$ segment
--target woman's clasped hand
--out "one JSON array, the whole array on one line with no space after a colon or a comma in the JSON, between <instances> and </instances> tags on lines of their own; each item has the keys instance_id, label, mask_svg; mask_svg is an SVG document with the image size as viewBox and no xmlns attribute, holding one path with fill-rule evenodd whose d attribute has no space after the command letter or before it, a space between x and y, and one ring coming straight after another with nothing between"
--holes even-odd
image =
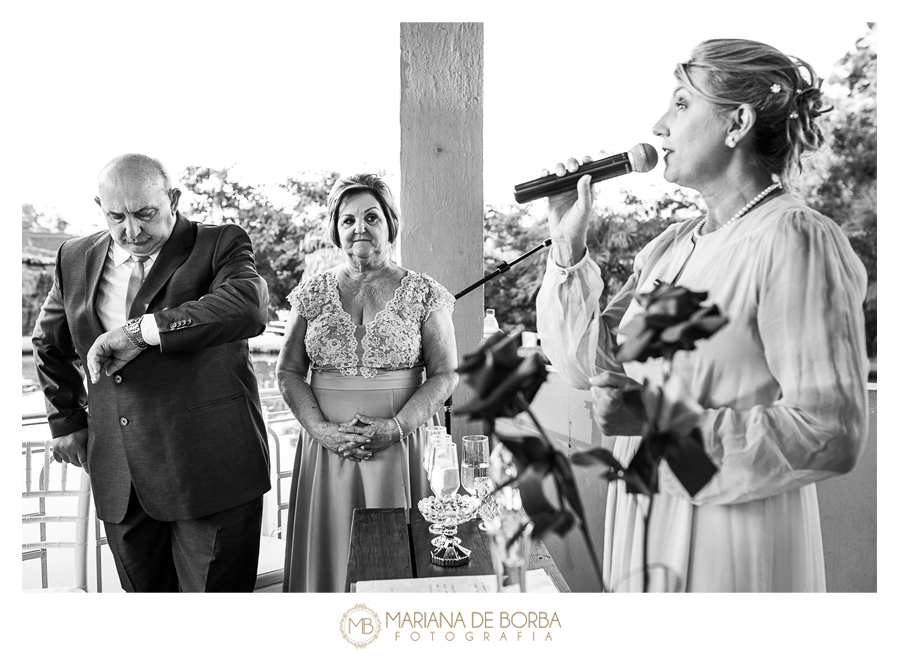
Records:
<instances>
[{"instance_id":1,"label":"woman's clasped hand","mask_svg":"<svg viewBox=\"0 0 900 658\"><path fill-rule=\"evenodd\" d=\"M328 451L336 455L355 461L367 460L371 455L366 448L366 440L356 436L350 436L341 429L347 424L341 424L323 421L310 428L310 435Z\"/></svg>"},{"instance_id":2,"label":"woman's clasped hand","mask_svg":"<svg viewBox=\"0 0 900 658\"><path fill-rule=\"evenodd\" d=\"M371 455L382 451L401 440L400 431L396 422L392 419L379 418L356 414L353 420L339 425L338 430L341 434L346 435L349 442L358 441L359 448L364 454L364 459L368 459Z\"/></svg>"}]
</instances>

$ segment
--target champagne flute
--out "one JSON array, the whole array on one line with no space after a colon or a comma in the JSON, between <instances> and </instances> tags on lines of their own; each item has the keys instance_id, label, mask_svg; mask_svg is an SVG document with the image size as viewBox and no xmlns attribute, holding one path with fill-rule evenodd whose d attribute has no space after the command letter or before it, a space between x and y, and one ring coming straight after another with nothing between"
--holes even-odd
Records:
<instances>
[{"instance_id":1,"label":"champagne flute","mask_svg":"<svg viewBox=\"0 0 900 658\"><path fill-rule=\"evenodd\" d=\"M460 486L460 476L458 460L455 444L451 440L447 439L438 441L435 446L431 463L431 476L430 480L431 488L437 498L443 501L456 493Z\"/></svg>"},{"instance_id":2,"label":"champagne flute","mask_svg":"<svg viewBox=\"0 0 900 658\"><path fill-rule=\"evenodd\" d=\"M431 463L431 473L430 484L436 498L441 504L446 503L455 495L460 486L460 478L459 465L456 446L448 436L436 440ZM445 519L434 526L440 526L440 535L432 540L432 544L439 548L445 548L449 545L457 545L460 541L456 535L456 525L451 521Z\"/></svg>"},{"instance_id":3,"label":"champagne flute","mask_svg":"<svg viewBox=\"0 0 900 658\"><path fill-rule=\"evenodd\" d=\"M446 429L444 426L434 426L426 428L426 436L425 449L423 455L423 466L430 481L430 474L431 462L435 439L447 436Z\"/></svg>"},{"instance_id":4,"label":"champagne flute","mask_svg":"<svg viewBox=\"0 0 900 658\"><path fill-rule=\"evenodd\" d=\"M433 482L433 469L438 448L448 443L452 443L451 437L445 433L445 428L441 426L436 426L427 430L428 444L425 453L425 462L424 466L426 474L432 489L437 496ZM435 522L430 525L428 529L431 534L441 535L443 528L443 524L439 522ZM433 545L438 545L440 538L439 536L432 541Z\"/></svg>"},{"instance_id":5,"label":"champagne flute","mask_svg":"<svg viewBox=\"0 0 900 658\"><path fill-rule=\"evenodd\" d=\"M492 484L488 475L489 445L488 437L484 435L471 435L463 437L463 462L461 466L461 482L466 491L483 501L478 514L482 521L493 516L492 512L496 506L491 495ZM486 530L483 522L478 525L481 530Z\"/></svg>"}]
</instances>

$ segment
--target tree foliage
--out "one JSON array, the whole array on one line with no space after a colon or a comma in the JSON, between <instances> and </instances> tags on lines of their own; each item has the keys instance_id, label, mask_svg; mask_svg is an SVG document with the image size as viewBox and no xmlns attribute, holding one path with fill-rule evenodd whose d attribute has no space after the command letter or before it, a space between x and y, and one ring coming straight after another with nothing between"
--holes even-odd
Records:
<instances>
[{"instance_id":1,"label":"tree foliage","mask_svg":"<svg viewBox=\"0 0 900 658\"><path fill-rule=\"evenodd\" d=\"M66 233L69 228L69 224L53 209L37 210L31 203L22 203L22 230L34 232Z\"/></svg>"},{"instance_id":2,"label":"tree foliage","mask_svg":"<svg viewBox=\"0 0 900 658\"><path fill-rule=\"evenodd\" d=\"M831 218L839 224L866 268L869 285L864 306L867 346L870 358L875 356L877 347L877 85L877 24L869 23L867 32L839 62L829 81L828 99L834 109L824 117L823 126L826 142L823 152L810 158L795 186L812 207Z\"/></svg>"},{"instance_id":3,"label":"tree foliage","mask_svg":"<svg viewBox=\"0 0 900 658\"><path fill-rule=\"evenodd\" d=\"M228 222L238 224L248 232L253 243L257 269L268 285L270 300L270 317L276 317L275 311L288 308L287 295L298 284L309 265L307 261L310 255L326 246L324 235L325 201L337 174L330 172L304 174L280 184L277 188L290 200L285 204L274 204L265 188L237 180L229 168L217 169L190 165L181 175L181 183L189 194L185 197L186 212L195 220L216 223Z\"/></svg>"},{"instance_id":4,"label":"tree foliage","mask_svg":"<svg viewBox=\"0 0 900 658\"><path fill-rule=\"evenodd\" d=\"M604 275L605 289L601 301L603 306L618 292L632 273L634 256L646 244L672 223L699 214L700 210L691 196L678 190L674 195L665 195L657 201L649 203L627 193L618 208L596 207L588 231L588 249L591 257L600 265ZM519 323L532 332L536 330L535 300L546 268L547 250L543 250L487 283L485 287L485 307L496 309L501 327L507 332ZM485 213L485 272L494 271L503 260L509 263L543 241L549 233L546 217L535 218L536 209L530 204L500 207L488 206Z\"/></svg>"}]
</instances>

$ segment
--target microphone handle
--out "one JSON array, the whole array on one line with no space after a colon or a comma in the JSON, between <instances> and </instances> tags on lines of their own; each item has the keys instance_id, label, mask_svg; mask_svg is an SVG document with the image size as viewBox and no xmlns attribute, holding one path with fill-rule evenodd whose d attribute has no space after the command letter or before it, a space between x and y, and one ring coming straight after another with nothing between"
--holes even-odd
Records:
<instances>
[{"instance_id":1,"label":"microphone handle","mask_svg":"<svg viewBox=\"0 0 900 658\"><path fill-rule=\"evenodd\" d=\"M633 168L630 160L629 153L625 152L583 165L575 173L569 172L560 178L553 174L514 186L514 197L517 203L524 203L535 199L576 189L578 180L586 174L590 174L592 183L633 172Z\"/></svg>"}]
</instances>

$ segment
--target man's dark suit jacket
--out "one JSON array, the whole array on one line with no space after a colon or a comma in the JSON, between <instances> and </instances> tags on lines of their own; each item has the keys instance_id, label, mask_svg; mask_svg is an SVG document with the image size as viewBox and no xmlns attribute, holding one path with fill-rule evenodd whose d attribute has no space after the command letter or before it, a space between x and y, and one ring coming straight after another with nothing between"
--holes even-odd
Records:
<instances>
[{"instance_id":1,"label":"man's dark suit jacket","mask_svg":"<svg viewBox=\"0 0 900 658\"><path fill-rule=\"evenodd\" d=\"M211 226L190 222L178 213L172 233L160 251L132 306L132 315L153 313L162 343L144 350L111 378L102 373L97 384L88 383L87 394L75 358L86 364L87 352L104 330L94 306L111 239L108 231L65 242L58 252L53 286L37 320L33 340L36 368L46 397L51 434L56 437L88 427L87 459L98 517L107 522L119 523L126 513L132 484L144 509L154 519L165 521L199 518L250 501L270 489L267 442L257 388L246 339L263 331L267 317L268 293L266 283L256 272L251 242L245 231L236 225Z\"/></svg>"}]
</instances>

